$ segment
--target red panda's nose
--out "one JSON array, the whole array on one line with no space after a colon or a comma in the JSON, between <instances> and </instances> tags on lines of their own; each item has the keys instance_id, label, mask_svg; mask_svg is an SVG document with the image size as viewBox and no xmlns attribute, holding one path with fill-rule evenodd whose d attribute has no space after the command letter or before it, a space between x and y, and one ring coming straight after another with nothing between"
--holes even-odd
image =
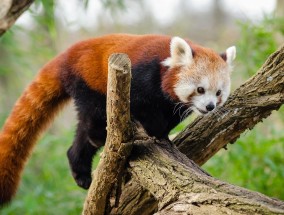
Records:
<instances>
[{"instance_id":1,"label":"red panda's nose","mask_svg":"<svg viewBox=\"0 0 284 215\"><path fill-rule=\"evenodd\" d=\"M206 107L207 111L212 111L215 107L215 106L211 101Z\"/></svg>"}]
</instances>

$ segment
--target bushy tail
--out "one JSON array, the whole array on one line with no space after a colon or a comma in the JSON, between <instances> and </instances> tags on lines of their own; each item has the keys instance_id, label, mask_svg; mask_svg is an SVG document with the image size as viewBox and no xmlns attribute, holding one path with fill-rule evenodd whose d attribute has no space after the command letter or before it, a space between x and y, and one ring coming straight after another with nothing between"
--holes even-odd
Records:
<instances>
[{"instance_id":1,"label":"bushy tail","mask_svg":"<svg viewBox=\"0 0 284 215\"><path fill-rule=\"evenodd\" d=\"M59 73L58 68L52 65L47 65L38 75L36 78L26 90L16 103L0 134L0 207L5 204L8 203L15 194L20 181L22 171L27 160L40 134L47 126L61 107L65 104L69 97L62 88L58 74Z\"/></svg>"}]
</instances>

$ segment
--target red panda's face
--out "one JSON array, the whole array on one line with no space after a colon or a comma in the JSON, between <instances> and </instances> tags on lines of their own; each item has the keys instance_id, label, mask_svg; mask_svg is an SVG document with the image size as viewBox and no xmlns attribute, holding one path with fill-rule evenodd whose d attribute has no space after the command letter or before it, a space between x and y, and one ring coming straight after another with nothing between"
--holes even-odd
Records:
<instances>
[{"instance_id":1,"label":"red panda's face","mask_svg":"<svg viewBox=\"0 0 284 215\"><path fill-rule=\"evenodd\" d=\"M194 111L199 114L206 114L211 111L213 111L216 107L224 104L228 97L230 92L230 77L228 71L224 71L219 74L215 74L214 76L208 75L203 75L196 78L188 78L186 83L182 82L178 82L175 87L175 91L180 100L185 104L186 104Z\"/></svg>"},{"instance_id":2,"label":"red panda's face","mask_svg":"<svg viewBox=\"0 0 284 215\"><path fill-rule=\"evenodd\" d=\"M173 85L173 92L180 102L188 106L192 110L199 114L206 114L213 110L217 107L223 105L230 93L230 76L232 61L234 60L236 51L235 47L231 47L226 50L226 54L222 55L222 57L211 50L199 47L195 47L194 54L188 43L182 39L177 37L174 37L171 42L171 56L164 61L163 64L171 69L175 72L175 82Z\"/></svg>"}]
</instances>

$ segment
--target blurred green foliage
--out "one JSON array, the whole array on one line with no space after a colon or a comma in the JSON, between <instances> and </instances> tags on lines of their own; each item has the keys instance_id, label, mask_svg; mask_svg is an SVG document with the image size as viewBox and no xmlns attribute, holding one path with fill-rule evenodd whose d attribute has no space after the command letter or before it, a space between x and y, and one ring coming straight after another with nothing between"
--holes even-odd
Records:
<instances>
[{"instance_id":1,"label":"blurred green foliage","mask_svg":"<svg viewBox=\"0 0 284 215\"><path fill-rule=\"evenodd\" d=\"M109 0L100 0L100 1L104 7L104 8L113 10L117 10L125 8L125 0L119 0L115 1ZM84 9L85 8L87 9L89 5L90 1L88 0L83 0Z\"/></svg>"},{"instance_id":2,"label":"blurred green foliage","mask_svg":"<svg viewBox=\"0 0 284 215\"><path fill-rule=\"evenodd\" d=\"M274 52L279 46L281 41L283 43L284 29L284 18L278 18L271 16L266 16L262 21L258 23L254 23L250 21L246 22L238 22L241 31L240 32L241 37L237 45L237 56L239 64L237 69L241 71L244 75L245 73L247 78L255 74L270 54Z\"/></svg>"},{"instance_id":3,"label":"blurred green foliage","mask_svg":"<svg viewBox=\"0 0 284 215\"><path fill-rule=\"evenodd\" d=\"M34 27L30 28L25 28L18 25L15 25L0 38L0 94L6 96L0 96L0 101L3 105L0 109L0 124L6 118L17 97L19 96L25 87L35 75L39 68L49 59L56 54L55 43L56 35L52 32L56 32L55 23L55 17L49 14L54 14L54 8L52 2L48 3L41 3L41 1L37 1L30 10L33 17L31 25Z\"/></svg>"},{"instance_id":4,"label":"blurred green foliage","mask_svg":"<svg viewBox=\"0 0 284 215\"><path fill-rule=\"evenodd\" d=\"M86 194L86 192L77 186L70 173L66 152L73 138L74 130L62 132L59 136L48 132L36 147L34 152L25 169L19 192L11 205L0 212L0 214L80 214ZM284 199L284 161L284 142L283 125L284 119L283 108L252 131L244 133L239 140L226 151L222 150L205 164L204 168L215 177L277 198ZM19 96L24 87L28 83L43 64L57 53L56 44L58 29L55 13L55 1L48 1L38 0L30 10L33 18L33 29L24 29L16 25L0 38L0 92L1 96L0 125L2 125L17 97ZM262 22L254 23L248 21L239 23L241 37L237 45L238 52L235 73L243 81L255 73L269 55L276 50L283 38L284 32L284 18L266 17ZM116 1L102 0L105 6L111 9L124 6L124 1ZM182 122L173 132L178 132L186 126L186 122ZM89 0L83 0L84 6L88 8ZM98 163L99 156L94 159L94 166ZM24 43L21 47L18 43Z\"/></svg>"},{"instance_id":5,"label":"blurred green foliage","mask_svg":"<svg viewBox=\"0 0 284 215\"><path fill-rule=\"evenodd\" d=\"M125 1L123 0L111 1L113 0L101 0L102 4L103 2L104 7L110 9L111 11L122 10L120 9L125 9Z\"/></svg>"}]
</instances>

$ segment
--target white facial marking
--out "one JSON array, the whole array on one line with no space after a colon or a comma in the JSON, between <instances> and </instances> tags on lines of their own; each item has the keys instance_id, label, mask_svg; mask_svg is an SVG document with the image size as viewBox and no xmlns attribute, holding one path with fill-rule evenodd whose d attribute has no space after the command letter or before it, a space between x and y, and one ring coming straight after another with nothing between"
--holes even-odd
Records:
<instances>
[{"instance_id":1,"label":"white facial marking","mask_svg":"<svg viewBox=\"0 0 284 215\"><path fill-rule=\"evenodd\" d=\"M206 106L210 105L208 104L213 104L214 106L213 110L214 109L215 109L217 103L217 99L216 95L211 92L208 92L203 95L197 96L196 96L192 99L194 107L198 110L197 113L203 112L204 113L209 112L209 110L207 110Z\"/></svg>"},{"instance_id":2,"label":"white facial marking","mask_svg":"<svg viewBox=\"0 0 284 215\"><path fill-rule=\"evenodd\" d=\"M230 80L230 78L227 78L229 79L225 81L223 85L221 91L222 89L222 95L221 93L222 98L222 102L218 105L222 106L226 101L229 96L230 92L231 85Z\"/></svg>"},{"instance_id":3,"label":"white facial marking","mask_svg":"<svg viewBox=\"0 0 284 215\"><path fill-rule=\"evenodd\" d=\"M191 83L188 81L179 81L175 86L174 90L176 95L178 96L179 100L183 102L184 103L188 103L189 101L188 99L191 94L195 91L196 87L193 83Z\"/></svg>"},{"instance_id":4,"label":"white facial marking","mask_svg":"<svg viewBox=\"0 0 284 215\"><path fill-rule=\"evenodd\" d=\"M210 83L209 82L209 78L206 76L205 76L201 79L200 83L200 87L202 87L206 90L209 89Z\"/></svg>"},{"instance_id":5,"label":"white facial marking","mask_svg":"<svg viewBox=\"0 0 284 215\"><path fill-rule=\"evenodd\" d=\"M202 111L203 112L208 112L207 108L206 107L207 105L212 104L216 107L217 101L217 99L215 89L212 90L210 86L210 82L212 82L212 81L209 77L205 76L200 80L200 83L196 86L204 88L204 93L202 94L198 94L192 98L192 102L198 113Z\"/></svg>"}]
</instances>

